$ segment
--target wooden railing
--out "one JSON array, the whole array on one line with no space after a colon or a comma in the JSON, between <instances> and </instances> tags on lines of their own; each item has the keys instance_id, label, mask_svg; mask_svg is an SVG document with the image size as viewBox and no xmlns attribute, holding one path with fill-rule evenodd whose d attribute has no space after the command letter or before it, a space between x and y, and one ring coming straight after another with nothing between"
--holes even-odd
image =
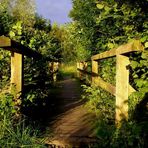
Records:
<instances>
[{"instance_id":1,"label":"wooden railing","mask_svg":"<svg viewBox=\"0 0 148 148\"><path fill-rule=\"evenodd\" d=\"M10 83L15 85L16 89L16 93L21 95L22 91L23 91L24 81L24 55L28 57L33 58L37 60L41 59L42 57L43 56L39 53L27 47L26 47L15 41L10 39L10 38L3 36L1 36L0 39L0 48L7 50L11 52L11 81ZM48 58L49 64L49 68L51 73L53 73L53 81L56 81L56 73L58 68L57 67L57 62L50 62Z\"/></svg>"},{"instance_id":2,"label":"wooden railing","mask_svg":"<svg viewBox=\"0 0 148 148\"><path fill-rule=\"evenodd\" d=\"M91 83L104 89L116 97L116 112L115 119L117 124L121 122L121 121L125 119L127 120L128 118L128 98L131 93L135 91L135 90L129 83L129 69L127 68L130 63L128 55L128 53L140 51L142 51L145 49L144 48L140 42L139 40L134 40L134 41L124 45L117 47L119 48L112 49L108 51L95 55L91 57L92 66L92 70L91 72L87 72L87 62L83 62L77 63L78 76L81 78L85 77L83 76L91 75ZM98 72L99 68L98 64L100 60L109 58L112 57L116 57L116 86L114 86L111 84L107 82L106 82L100 77Z\"/></svg>"},{"instance_id":3,"label":"wooden railing","mask_svg":"<svg viewBox=\"0 0 148 148\"><path fill-rule=\"evenodd\" d=\"M3 48L1 49L7 50L11 52L11 77L10 81L11 79L11 84L14 84L16 88L16 93L20 93L20 95L23 89L24 81L24 55L30 57L36 58L40 58L43 56L37 52L34 51L29 48L26 47L15 41L10 39L10 38L3 36L1 36L0 39L0 48Z\"/></svg>"}]
</instances>

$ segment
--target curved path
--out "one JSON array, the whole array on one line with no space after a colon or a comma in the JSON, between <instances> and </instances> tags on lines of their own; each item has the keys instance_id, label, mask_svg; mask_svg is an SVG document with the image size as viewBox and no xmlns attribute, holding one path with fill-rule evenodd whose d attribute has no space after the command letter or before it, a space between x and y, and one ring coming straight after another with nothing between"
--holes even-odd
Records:
<instances>
[{"instance_id":1,"label":"curved path","mask_svg":"<svg viewBox=\"0 0 148 148\"><path fill-rule=\"evenodd\" d=\"M60 147L85 147L96 142L96 140L93 128L93 124L92 120L94 117L93 115L87 112L86 108L84 108L84 102L80 100L81 96L81 90L79 82L75 79L73 79L69 77L68 77L61 81L56 84L59 88L59 92L55 94L56 98L58 98L59 102L60 102L56 111L57 112L56 116L51 118L49 125L49 130L47 127L46 137L49 137L46 139L46 143L54 147L55 145ZM52 131L52 137L51 134L50 134Z\"/></svg>"}]
</instances>

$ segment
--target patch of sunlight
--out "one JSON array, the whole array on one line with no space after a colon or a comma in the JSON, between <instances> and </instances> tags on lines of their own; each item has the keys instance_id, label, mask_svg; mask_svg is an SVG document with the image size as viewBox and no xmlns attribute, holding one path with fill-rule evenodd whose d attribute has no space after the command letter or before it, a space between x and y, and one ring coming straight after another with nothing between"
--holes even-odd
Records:
<instances>
[{"instance_id":1,"label":"patch of sunlight","mask_svg":"<svg viewBox=\"0 0 148 148\"><path fill-rule=\"evenodd\" d=\"M59 70L61 74L65 76L66 75L71 75L75 76L76 74L77 69L76 64L61 64L61 65Z\"/></svg>"}]
</instances>

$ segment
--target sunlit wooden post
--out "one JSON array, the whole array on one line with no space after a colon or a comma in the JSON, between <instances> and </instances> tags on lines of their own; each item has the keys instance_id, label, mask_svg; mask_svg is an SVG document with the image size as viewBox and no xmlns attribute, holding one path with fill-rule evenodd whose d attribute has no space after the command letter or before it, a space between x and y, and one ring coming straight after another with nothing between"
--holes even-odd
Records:
<instances>
[{"instance_id":1,"label":"sunlit wooden post","mask_svg":"<svg viewBox=\"0 0 148 148\"><path fill-rule=\"evenodd\" d=\"M129 59L128 57L121 55L117 55L116 68L116 124L121 124L119 123L123 120L127 120L128 118L128 102L129 86L129 71L127 67L130 64Z\"/></svg>"},{"instance_id":2,"label":"sunlit wooden post","mask_svg":"<svg viewBox=\"0 0 148 148\"><path fill-rule=\"evenodd\" d=\"M83 78L83 71L82 73L83 67L83 63L81 61L79 64L79 70L80 68L79 75L80 80L84 79Z\"/></svg>"},{"instance_id":3,"label":"sunlit wooden post","mask_svg":"<svg viewBox=\"0 0 148 148\"><path fill-rule=\"evenodd\" d=\"M84 73L86 73L88 68L88 64L85 60L85 62L83 62L83 67ZM85 81L88 82L89 82L89 78L87 74L84 74L83 77L85 77Z\"/></svg>"},{"instance_id":4,"label":"sunlit wooden post","mask_svg":"<svg viewBox=\"0 0 148 148\"><path fill-rule=\"evenodd\" d=\"M21 93L23 89L23 66L24 58L23 54L15 53L16 52L11 52L11 85L12 85L14 84L16 89L16 93Z\"/></svg>"},{"instance_id":5,"label":"sunlit wooden post","mask_svg":"<svg viewBox=\"0 0 148 148\"><path fill-rule=\"evenodd\" d=\"M97 74L98 74L98 62L93 60L92 61L92 73ZM92 76L92 84L94 84L97 78L95 77L97 76Z\"/></svg>"},{"instance_id":6,"label":"sunlit wooden post","mask_svg":"<svg viewBox=\"0 0 148 148\"><path fill-rule=\"evenodd\" d=\"M79 72L80 67L80 63L78 61L77 64L77 76L79 79L80 75L80 70Z\"/></svg>"}]
</instances>

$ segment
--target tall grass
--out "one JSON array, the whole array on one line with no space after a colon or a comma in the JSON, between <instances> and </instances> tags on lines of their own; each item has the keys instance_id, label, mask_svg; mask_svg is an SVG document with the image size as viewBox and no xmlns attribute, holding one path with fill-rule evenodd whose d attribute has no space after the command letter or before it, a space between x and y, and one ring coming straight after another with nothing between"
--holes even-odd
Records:
<instances>
[{"instance_id":1,"label":"tall grass","mask_svg":"<svg viewBox=\"0 0 148 148\"><path fill-rule=\"evenodd\" d=\"M4 92L0 94L0 148L16 148L20 147L21 148L25 147L30 148L44 148L43 141L40 140L37 136L38 131L37 130L32 128L30 125L26 125L25 123L26 123L23 117L19 119L16 118L15 105L13 102L14 100L13 96L7 92L8 93L4 93Z\"/></svg>"},{"instance_id":2,"label":"tall grass","mask_svg":"<svg viewBox=\"0 0 148 148\"><path fill-rule=\"evenodd\" d=\"M37 137L38 131L34 129L30 126L26 126L25 123L25 121L21 121L17 123L14 124L9 118L5 117L4 118L0 120L0 147L3 148L14 148L19 147L38 148L44 148L43 141L42 141Z\"/></svg>"},{"instance_id":3,"label":"tall grass","mask_svg":"<svg viewBox=\"0 0 148 148\"><path fill-rule=\"evenodd\" d=\"M75 77L76 75L76 73L77 69L75 68L77 68L76 65L77 64L61 64L59 71L60 75L64 77L65 76L70 76Z\"/></svg>"}]
</instances>

